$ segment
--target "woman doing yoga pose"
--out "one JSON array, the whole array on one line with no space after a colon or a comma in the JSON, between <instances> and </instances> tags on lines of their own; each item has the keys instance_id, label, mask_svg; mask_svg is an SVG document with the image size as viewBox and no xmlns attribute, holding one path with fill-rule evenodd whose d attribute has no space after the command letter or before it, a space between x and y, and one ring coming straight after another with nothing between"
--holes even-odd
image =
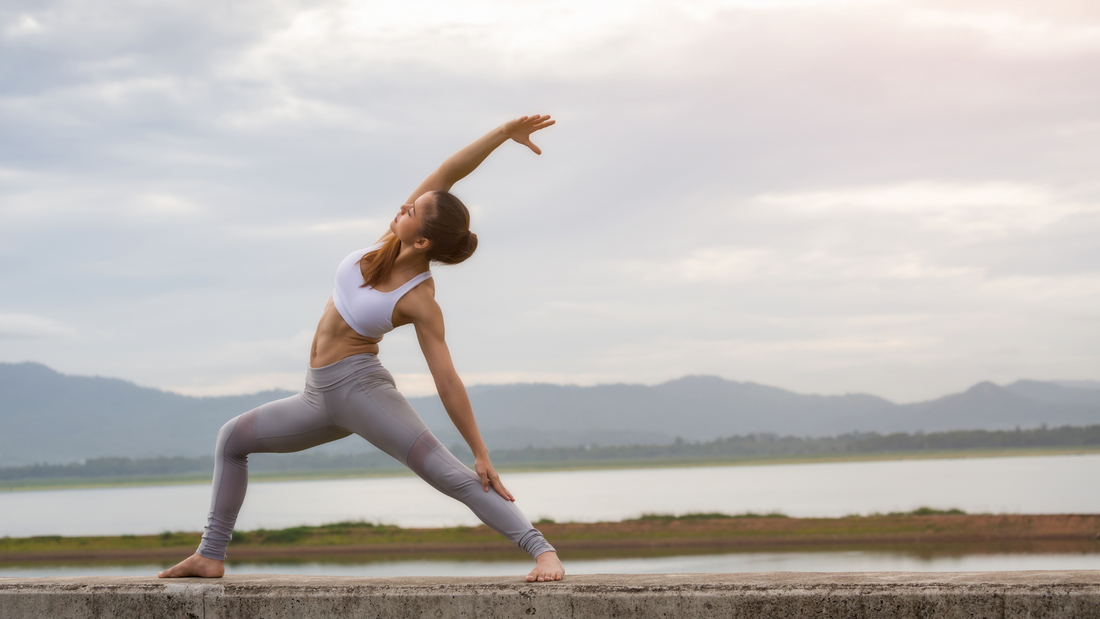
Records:
<instances>
[{"instance_id":1,"label":"woman doing yoga pose","mask_svg":"<svg viewBox=\"0 0 1100 619\"><path fill-rule=\"evenodd\" d=\"M247 456L251 453L300 451L356 433L404 464L439 491L466 504L486 524L526 550L537 562L526 581L560 580L565 573L555 551L518 508L493 467L475 421L465 388L454 368L444 337L443 315L435 299L430 263L457 264L471 256L478 239L469 229L469 211L447 190L478 167L494 149L511 139L541 154L529 135L555 123L550 117L537 115L508 121L450 157L417 187L376 244L348 255L337 268L335 288L316 329L304 390L296 395L260 406L227 422L217 437L211 505L202 540L195 554L158 575L162 577L222 577L227 546L247 487ZM472 472L443 447L395 386L392 376L378 361L379 342L387 331L412 323L445 410L473 452L476 464Z\"/></svg>"}]
</instances>

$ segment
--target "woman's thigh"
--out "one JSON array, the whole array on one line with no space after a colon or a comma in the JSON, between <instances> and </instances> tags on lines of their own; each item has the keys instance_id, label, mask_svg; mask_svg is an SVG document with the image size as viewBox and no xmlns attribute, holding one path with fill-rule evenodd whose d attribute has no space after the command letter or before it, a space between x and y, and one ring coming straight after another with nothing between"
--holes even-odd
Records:
<instances>
[{"instance_id":1,"label":"woman's thigh","mask_svg":"<svg viewBox=\"0 0 1100 619\"><path fill-rule=\"evenodd\" d=\"M350 434L346 429L336 426L325 409L325 400L322 393L307 390L293 396L265 404L255 409L254 431L256 440L270 451L283 453L299 451L346 437Z\"/></svg>"},{"instance_id":2,"label":"woman's thigh","mask_svg":"<svg viewBox=\"0 0 1100 619\"><path fill-rule=\"evenodd\" d=\"M337 425L357 434L406 465L409 451L419 435L426 431L427 427L411 405L396 388L391 375L382 367L360 377L355 383L340 391L329 395L329 411Z\"/></svg>"}]
</instances>

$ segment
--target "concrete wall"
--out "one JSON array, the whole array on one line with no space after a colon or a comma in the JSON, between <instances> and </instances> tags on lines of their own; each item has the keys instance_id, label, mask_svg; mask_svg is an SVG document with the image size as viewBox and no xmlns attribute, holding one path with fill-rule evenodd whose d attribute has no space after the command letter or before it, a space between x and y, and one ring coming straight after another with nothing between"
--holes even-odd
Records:
<instances>
[{"instance_id":1,"label":"concrete wall","mask_svg":"<svg viewBox=\"0 0 1100 619\"><path fill-rule=\"evenodd\" d=\"M516 578L402 578L382 579L294 576L232 576L217 580L116 577L55 578L0 578L0 619L23 617L57 619L72 617L150 618L171 617L202 619L228 618L349 617L366 618L629 617L817 618L1100 618L1100 571L1058 572L918 573L862 573L818 574L796 573L571 576L561 583L527 584Z\"/></svg>"}]
</instances>

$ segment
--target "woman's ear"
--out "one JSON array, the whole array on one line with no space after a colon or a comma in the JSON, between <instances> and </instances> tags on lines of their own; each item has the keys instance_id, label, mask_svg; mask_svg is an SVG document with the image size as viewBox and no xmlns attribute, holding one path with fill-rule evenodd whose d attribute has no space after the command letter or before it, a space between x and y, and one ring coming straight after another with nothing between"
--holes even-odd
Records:
<instances>
[{"instance_id":1,"label":"woman's ear","mask_svg":"<svg viewBox=\"0 0 1100 619\"><path fill-rule=\"evenodd\" d=\"M430 240L424 237L418 237L413 245L416 249L425 250L430 246Z\"/></svg>"}]
</instances>

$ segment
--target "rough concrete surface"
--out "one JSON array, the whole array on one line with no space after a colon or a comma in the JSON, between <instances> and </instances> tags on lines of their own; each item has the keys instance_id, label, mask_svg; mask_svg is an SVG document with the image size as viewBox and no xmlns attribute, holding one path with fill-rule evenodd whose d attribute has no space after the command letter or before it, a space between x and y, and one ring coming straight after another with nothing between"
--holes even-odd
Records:
<instances>
[{"instance_id":1,"label":"rough concrete surface","mask_svg":"<svg viewBox=\"0 0 1100 619\"><path fill-rule=\"evenodd\" d=\"M627 617L820 618L1100 618L1100 571L1044 571L1040 572L889 573L787 573L570 576L561 583L525 583L516 578L484 577L458 578L374 578L260 575L231 576L216 580L113 577L49 578L0 578L0 619L21 617L58 619L102 617L125 618L175 617L201 619L246 618L370 618Z\"/></svg>"}]
</instances>

